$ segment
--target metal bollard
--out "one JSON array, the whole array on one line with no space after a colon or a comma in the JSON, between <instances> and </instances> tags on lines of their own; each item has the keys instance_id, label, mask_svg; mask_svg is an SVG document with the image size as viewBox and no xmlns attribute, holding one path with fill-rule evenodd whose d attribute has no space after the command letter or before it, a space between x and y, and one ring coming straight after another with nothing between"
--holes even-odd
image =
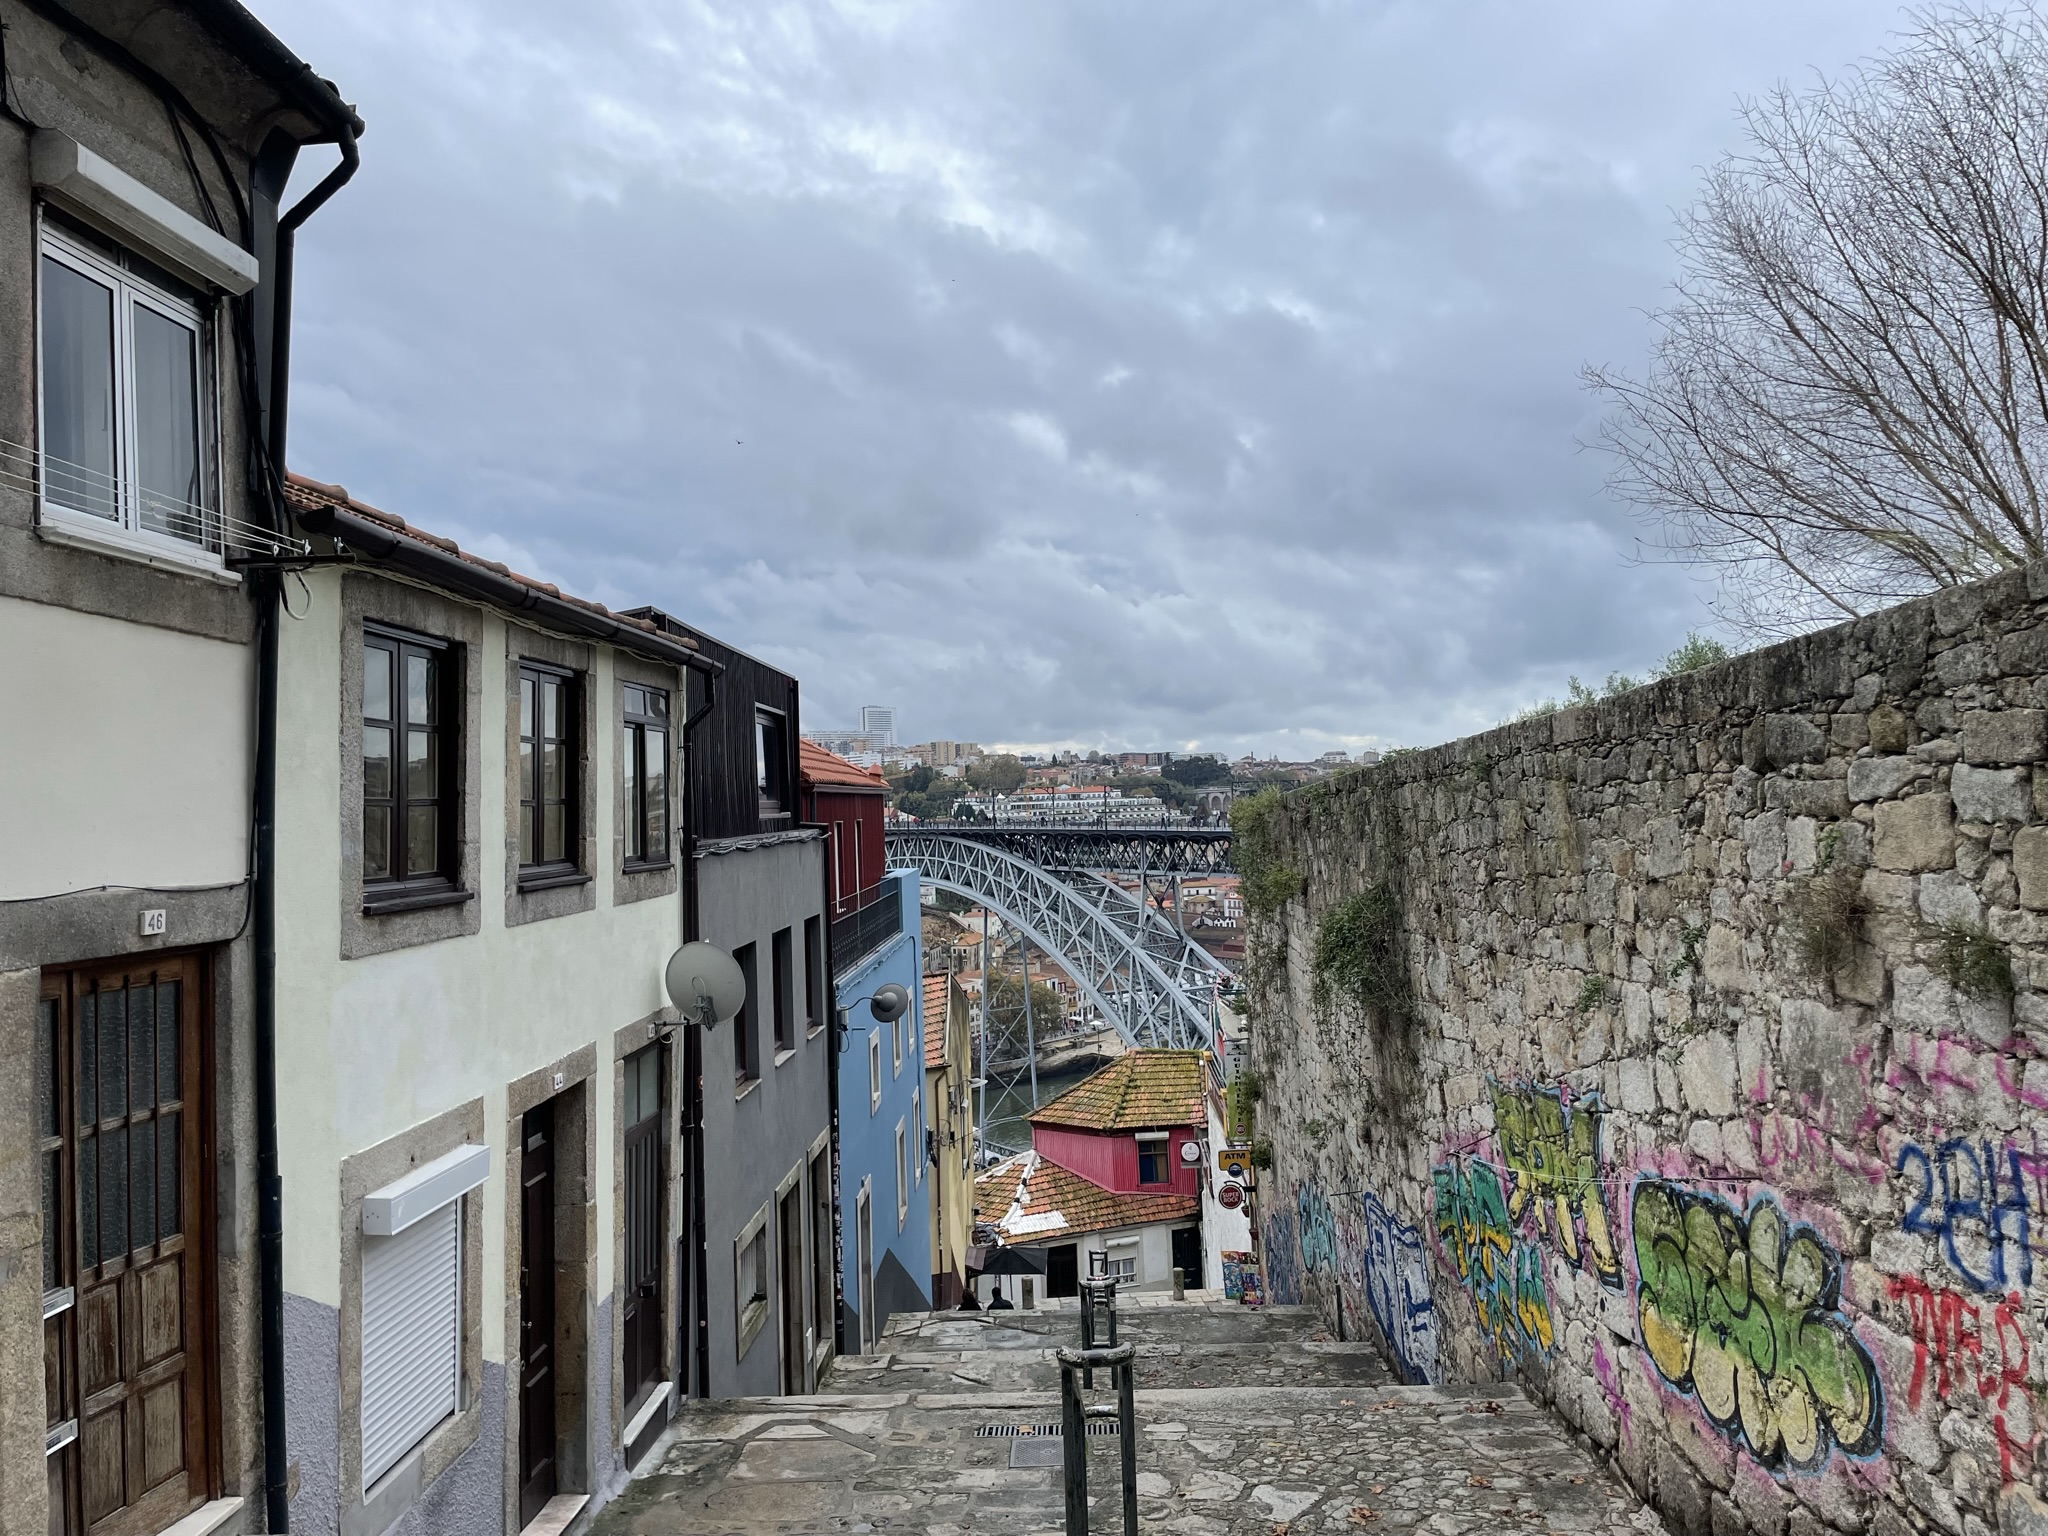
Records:
<instances>
[{"instance_id":1,"label":"metal bollard","mask_svg":"<svg viewBox=\"0 0 2048 1536\"><path fill-rule=\"evenodd\" d=\"M1115 1416L1119 1424L1123 1536L1138 1536L1133 1363L1136 1346L1127 1344L1108 1348L1057 1351L1056 1357L1061 1368L1061 1399L1066 1536L1089 1536L1086 1457L1086 1423L1089 1418ZM1118 1395L1115 1407L1083 1405L1075 1373L1091 1374L1097 1366L1109 1370Z\"/></svg>"},{"instance_id":2,"label":"metal bollard","mask_svg":"<svg viewBox=\"0 0 2048 1536\"><path fill-rule=\"evenodd\" d=\"M1035 1303L1034 1282L1029 1276L1022 1279L1022 1288L1021 1307L1025 1310L1035 1310Z\"/></svg>"},{"instance_id":3,"label":"metal bollard","mask_svg":"<svg viewBox=\"0 0 2048 1536\"><path fill-rule=\"evenodd\" d=\"M1116 1307L1117 1277L1105 1274L1092 1274L1080 1281L1082 1305L1081 1340L1083 1351L1115 1346L1119 1342ZM1093 1389L1093 1371L1090 1367L1084 1373L1084 1386ZM1106 1333L1098 1324L1098 1306L1106 1325Z\"/></svg>"}]
</instances>

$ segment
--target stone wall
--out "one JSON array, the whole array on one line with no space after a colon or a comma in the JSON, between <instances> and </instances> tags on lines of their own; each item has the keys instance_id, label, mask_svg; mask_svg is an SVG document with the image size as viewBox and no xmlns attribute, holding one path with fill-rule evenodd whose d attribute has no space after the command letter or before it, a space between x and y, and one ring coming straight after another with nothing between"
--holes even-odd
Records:
<instances>
[{"instance_id":1,"label":"stone wall","mask_svg":"<svg viewBox=\"0 0 2048 1536\"><path fill-rule=\"evenodd\" d=\"M1380 1342L1409 1379L1517 1381L1598 1446L1679 1531L2048 1532L2035 1425L2048 1358L2048 1262L2035 1264L2048 1230L2048 834L2048 567L2038 567L1762 651L1717 668L1349 773L1287 799L1274 864L1302 874L1302 895L1254 926L1250 962L1259 1133L1274 1149L1257 1196L1271 1300L1306 1299ZM1360 893L1379 896L1397 964L1375 973L1359 933ZM1317 935L1333 911L1353 919L1349 947L1329 936L1319 979Z\"/></svg>"}]
</instances>

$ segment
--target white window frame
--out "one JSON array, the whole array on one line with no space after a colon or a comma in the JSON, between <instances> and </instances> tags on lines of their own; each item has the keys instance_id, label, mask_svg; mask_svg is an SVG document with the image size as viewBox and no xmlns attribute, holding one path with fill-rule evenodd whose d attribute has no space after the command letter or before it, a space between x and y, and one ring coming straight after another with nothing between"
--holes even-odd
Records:
<instances>
[{"instance_id":1,"label":"white window frame","mask_svg":"<svg viewBox=\"0 0 2048 1536\"><path fill-rule=\"evenodd\" d=\"M914 1133L912 1166L914 1182L921 1187L923 1167L925 1163L924 1151L926 1139L924 1126L921 1090L913 1087L910 1118Z\"/></svg>"},{"instance_id":2,"label":"white window frame","mask_svg":"<svg viewBox=\"0 0 2048 1536\"><path fill-rule=\"evenodd\" d=\"M880 1030L876 1029L869 1032L871 1087L871 1116L879 1110L882 1094L881 1049Z\"/></svg>"},{"instance_id":3,"label":"white window frame","mask_svg":"<svg viewBox=\"0 0 2048 1536\"><path fill-rule=\"evenodd\" d=\"M767 1240L770 1216L775 1204L772 1200L763 1204L737 1236L734 1243L733 1265L736 1338L736 1358L743 1358L765 1326L769 1316L774 1287L771 1265L772 1246ZM760 1246L755 1287L750 1294L743 1283L745 1255L757 1242Z\"/></svg>"},{"instance_id":4,"label":"white window frame","mask_svg":"<svg viewBox=\"0 0 2048 1536\"><path fill-rule=\"evenodd\" d=\"M37 221L35 348L37 427L37 499L41 524L94 541L124 545L172 562L217 571L224 569L224 526L219 500L223 481L215 315L158 288L49 225L39 214ZM48 490L49 469L39 446L48 440L44 381L43 256L112 291L116 411L114 485L115 515L111 520L52 500ZM142 526L138 487L134 478L136 414L132 308L136 302L193 333L198 376L194 381L200 460L211 485L201 487L202 505L194 509L206 531L202 541L186 540Z\"/></svg>"},{"instance_id":5,"label":"white window frame","mask_svg":"<svg viewBox=\"0 0 2048 1536\"><path fill-rule=\"evenodd\" d=\"M904 1058L904 1039L906 1016L900 1015L890 1025L892 1052L892 1078L901 1076Z\"/></svg>"},{"instance_id":6,"label":"white window frame","mask_svg":"<svg viewBox=\"0 0 2048 1536\"><path fill-rule=\"evenodd\" d=\"M1134 1283L1138 1280L1138 1266L1142 1248L1142 1239L1135 1237L1106 1240L1104 1245L1105 1267L1107 1273L1123 1281ZM1128 1271L1119 1269L1119 1265L1129 1265Z\"/></svg>"},{"instance_id":7,"label":"white window frame","mask_svg":"<svg viewBox=\"0 0 2048 1536\"><path fill-rule=\"evenodd\" d=\"M1173 1183L1173 1146L1171 1132L1157 1133L1139 1133L1135 1138L1138 1161L1137 1179L1140 1187L1155 1188ZM1165 1176L1158 1180L1147 1181L1143 1175L1144 1161L1149 1147L1155 1147Z\"/></svg>"},{"instance_id":8,"label":"white window frame","mask_svg":"<svg viewBox=\"0 0 2048 1536\"><path fill-rule=\"evenodd\" d=\"M904 1119L899 1118L895 1128L895 1172L897 1215L897 1228L900 1233L906 1226L909 1208L909 1179L906 1172L907 1162L906 1124Z\"/></svg>"}]
</instances>

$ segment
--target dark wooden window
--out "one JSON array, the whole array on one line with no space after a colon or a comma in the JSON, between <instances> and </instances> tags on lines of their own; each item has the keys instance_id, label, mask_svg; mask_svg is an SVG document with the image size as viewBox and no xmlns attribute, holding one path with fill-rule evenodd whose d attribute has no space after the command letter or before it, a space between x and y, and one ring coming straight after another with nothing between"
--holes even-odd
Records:
<instances>
[{"instance_id":1,"label":"dark wooden window","mask_svg":"<svg viewBox=\"0 0 2048 1536\"><path fill-rule=\"evenodd\" d=\"M454 655L448 647L429 639L366 628L363 641L362 772L363 794L363 874L367 903L452 886L454 878L455 787Z\"/></svg>"},{"instance_id":2,"label":"dark wooden window","mask_svg":"<svg viewBox=\"0 0 2048 1536\"><path fill-rule=\"evenodd\" d=\"M779 1053L794 1050L796 1043L793 935L792 928L782 928L774 932L771 941L772 978L775 1050Z\"/></svg>"},{"instance_id":3,"label":"dark wooden window","mask_svg":"<svg viewBox=\"0 0 2048 1536\"><path fill-rule=\"evenodd\" d=\"M667 1241L664 1151L664 1048L658 1043L643 1048L623 1063L622 1150L625 1178L625 1257L622 1364L629 1415L660 1380L663 1368L661 1266Z\"/></svg>"},{"instance_id":4,"label":"dark wooden window","mask_svg":"<svg viewBox=\"0 0 2048 1536\"><path fill-rule=\"evenodd\" d=\"M745 979L745 1002L733 1022L736 1080L741 1086L760 1077L759 1005L757 975L756 945L747 944L736 947L733 953Z\"/></svg>"},{"instance_id":5,"label":"dark wooden window","mask_svg":"<svg viewBox=\"0 0 2048 1536\"><path fill-rule=\"evenodd\" d=\"M826 1018L825 986L826 982L822 916L805 918L804 937L805 992L807 1008L806 1028L821 1027Z\"/></svg>"},{"instance_id":6,"label":"dark wooden window","mask_svg":"<svg viewBox=\"0 0 2048 1536\"><path fill-rule=\"evenodd\" d=\"M668 691L626 684L622 698L623 813L625 818L625 862L628 866L659 867L670 863L668 815L668 726L670 697Z\"/></svg>"},{"instance_id":7,"label":"dark wooden window","mask_svg":"<svg viewBox=\"0 0 2048 1536\"><path fill-rule=\"evenodd\" d=\"M206 1169L201 965L193 958L150 956L146 962L45 974L39 1016L37 1103L44 1236L43 1258L48 1464L52 1532L153 1531L171 1524L212 1495L209 1255L193 1237L208 1230L202 1204Z\"/></svg>"},{"instance_id":8,"label":"dark wooden window","mask_svg":"<svg viewBox=\"0 0 2048 1536\"><path fill-rule=\"evenodd\" d=\"M1138 1154L1138 1182L1142 1185L1167 1184L1171 1179L1169 1156L1170 1138L1164 1135L1141 1135L1136 1138Z\"/></svg>"},{"instance_id":9,"label":"dark wooden window","mask_svg":"<svg viewBox=\"0 0 2048 1536\"><path fill-rule=\"evenodd\" d=\"M573 674L526 661L520 667L520 786L519 861L522 875L568 872L576 869L579 829L576 824L578 751L576 681Z\"/></svg>"},{"instance_id":10,"label":"dark wooden window","mask_svg":"<svg viewBox=\"0 0 2048 1536\"><path fill-rule=\"evenodd\" d=\"M757 788L761 815L778 816L787 812L790 806L787 754L787 721L780 712L757 707L755 718Z\"/></svg>"}]
</instances>

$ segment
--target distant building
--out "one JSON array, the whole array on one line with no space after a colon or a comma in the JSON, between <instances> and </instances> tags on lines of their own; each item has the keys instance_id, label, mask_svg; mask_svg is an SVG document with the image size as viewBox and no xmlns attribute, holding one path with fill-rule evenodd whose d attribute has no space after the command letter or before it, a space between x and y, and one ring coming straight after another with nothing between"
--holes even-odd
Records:
<instances>
[{"instance_id":1,"label":"distant building","mask_svg":"<svg viewBox=\"0 0 2048 1536\"><path fill-rule=\"evenodd\" d=\"M861 734L881 739L885 748L894 748L896 711L893 706L865 705L860 708L859 729Z\"/></svg>"},{"instance_id":2,"label":"distant building","mask_svg":"<svg viewBox=\"0 0 2048 1536\"><path fill-rule=\"evenodd\" d=\"M919 1150L928 1162L932 1306L942 1309L957 1307L965 1290L969 1245L973 1243L973 1159L974 1138L970 1012L967 994L952 975L943 972L923 977L925 1103L927 1119L926 1145Z\"/></svg>"},{"instance_id":3,"label":"distant building","mask_svg":"<svg viewBox=\"0 0 2048 1536\"><path fill-rule=\"evenodd\" d=\"M1175 1267L1194 1285L1205 1272L1200 1216L1205 1174L1200 1148L1208 1120L1202 1051L1134 1050L1030 1115L1033 1148L993 1166L975 1182L977 1218L995 1227L1001 1245L1037 1249L1045 1255L1047 1296L1075 1296L1080 1276L1099 1264L1133 1290L1168 1288ZM984 1301L995 1281L981 1280Z\"/></svg>"}]
</instances>

